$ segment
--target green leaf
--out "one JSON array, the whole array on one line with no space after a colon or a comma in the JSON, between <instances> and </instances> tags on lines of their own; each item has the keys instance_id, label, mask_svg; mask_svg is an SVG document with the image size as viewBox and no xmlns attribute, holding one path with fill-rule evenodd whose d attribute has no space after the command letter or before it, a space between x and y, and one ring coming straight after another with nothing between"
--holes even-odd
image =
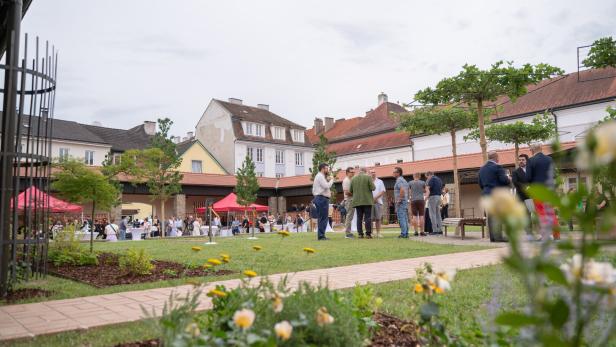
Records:
<instances>
[{"instance_id":1,"label":"green leaf","mask_svg":"<svg viewBox=\"0 0 616 347\"><path fill-rule=\"evenodd\" d=\"M545 335L541 337L542 346L545 347L561 347L566 345L562 338L557 335L553 334L548 334L550 335Z\"/></svg>"},{"instance_id":2,"label":"green leaf","mask_svg":"<svg viewBox=\"0 0 616 347\"><path fill-rule=\"evenodd\" d=\"M556 245L559 250L567 251L570 251L575 249L575 247L573 243L569 241L562 241Z\"/></svg>"},{"instance_id":3,"label":"green leaf","mask_svg":"<svg viewBox=\"0 0 616 347\"><path fill-rule=\"evenodd\" d=\"M430 301L421 306L420 311L420 316L423 321L430 321L433 316L438 316L439 312L439 306L435 303Z\"/></svg>"},{"instance_id":4,"label":"green leaf","mask_svg":"<svg viewBox=\"0 0 616 347\"><path fill-rule=\"evenodd\" d=\"M586 244L582 250L582 252L587 258L591 258L597 255L599 251L601 245L595 242L591 242L593 243Z\"/></svg>"},{"instance_id":5,"label":"green leaf","mask_svg":"<svg viewBox=\"0 0 616 347\"><path fill-rule=\"evenodd\" d=\"M519 327L536 324L540 323L540 319L536 317L516 312L506 312L501 314L496 318L495 322L500 325L503 325L515 327Z\"/></svg>"},{"instance_id":6,"label":"green leaf","mask_svg":"<svg viewBox=\"0 0 616 347\"><path fill-rule=\"evenodd\" d=\"M566 277L563 273L561 269L553 264L545 263L543 264L538 264L537 270L545 274L547 278L556 283L563 285L567 285L568 283Z\"/></svg>"},{"instance_id":7,"label":"green leaf","mask_svg":"<svg viewBox=\"0 0 616 347\"><path fill-rule=\"evenodd\" d=\"M504 258L504 263L508 266L513 269L521 272L524 271L524 266L523 261L519 258L511 256Z\"/></svg>"},{"instance_id":8,"label":"green leaf","mask_svg":"<svg viewBox=\"0 0 616 347\"><path fill-rule=\"evenodd\" d=\"M555 329L560 329L568 320L570 312L567 303L561 298L560 298L549 307L548 311L550 315L550 321L552 325Z\"/></svg>"},{"instance_id":9,"label":"green leaf","mask_svg":"<svg viewBox=\"0 0 616 347\"><path fill-rule=\"evenodd\" d=\"M533 184L528 187L527 192L533 199L539 200L553 205L554 206L561 206L560 200L556 192L550 189L544 185L537 184Z\"/></svg>"}]
</instances>

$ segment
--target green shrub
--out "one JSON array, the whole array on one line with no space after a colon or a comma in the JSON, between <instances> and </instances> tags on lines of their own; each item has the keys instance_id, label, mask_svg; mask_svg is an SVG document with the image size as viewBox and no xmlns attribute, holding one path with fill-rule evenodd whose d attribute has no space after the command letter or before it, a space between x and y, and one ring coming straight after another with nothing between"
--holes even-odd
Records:
<instances>
[{"instance_id":1,"label":"green shrub","mask_svg":"<svg viewBox=\"0 0 616 347\"><path fill-rule=\"evenodd\" d=\"M125 254L120 256L119 261L119 266L121 270L136 275L145 275L150 274L154 267L151 256L143 249L137 251L133 249L129 249Z\"/></svg>"},{"instance_id":2,"label":"green shrub","mask_svg":"<svg viewBox=\"0 0 616 347\"><path fill-rule=\"evenodd\" d=\"M245 282L238 288L228 291L222 286L218 286L215 291L210 291L207 295L212 297L213 306L211 310L197 314L194 311L198 303L199 289L181 300L179 305L174 304L179 298L173 296L165 306L159 325L164 345L201 346L221 346L225 345L244 346L362 346L369 337L370 327L374 325L371 318L375 308L381 300L374 298L372 288L358 288L351 293L333 291L324 286L313 286L303 282L293 293L288 290L285 279L275 286L267 280L263 280L257 285L252 286ZM234 316L244 309L254 313L254 322L243 329L234 323ZM292 325L292 333L288 339L284 340L276 334L275 325L285 321ZM318 320L324 316L330 316L331 320Z\"/></svg>"},{"instance_id":3,"label":"green shrub","mask_svg":"<svg viewBox=\"0 0 616 347\"><path fill-rule=\"evenodd\" d=\"M64 248L66 249L53 249L49 251L48 259L56 266L71 265L75 266L98 265L98 258L95 253L91 253L86 250L80 248L74 251Z\"/></svg>"}]
</instances>

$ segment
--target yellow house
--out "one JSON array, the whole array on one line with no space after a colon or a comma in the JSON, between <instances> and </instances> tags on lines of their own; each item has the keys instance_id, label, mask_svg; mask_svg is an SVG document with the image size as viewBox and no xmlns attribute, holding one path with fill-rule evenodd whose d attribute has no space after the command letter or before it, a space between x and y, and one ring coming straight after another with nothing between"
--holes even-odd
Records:
<instances>
[{"instance_id":1,"label":"yellow house","mask_svg":"<svg viewBox=\"0 0 616 347\"><path fill-rule=\"evenodd\" d=\"M182 162L179 168L180 172L198 173L217 174L229 174L202 144L198 139L191 139L178 143L176 147L178 152L182 159Z\"/></svg>"}]
</instances>

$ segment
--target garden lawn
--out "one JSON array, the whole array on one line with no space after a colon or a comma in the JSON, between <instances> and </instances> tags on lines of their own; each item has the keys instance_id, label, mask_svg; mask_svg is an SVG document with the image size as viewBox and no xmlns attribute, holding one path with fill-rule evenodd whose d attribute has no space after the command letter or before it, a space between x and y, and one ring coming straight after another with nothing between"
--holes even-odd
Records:
<instances>
[{"instance_id":1,"label":"garden lawn","mask_svg":"<svg viewBox=\"0 0 616 347\"><path fill-rule=\"evenodd\" d=\"M399 259L421 257L441 254L479 250L487 248L482 246L461 246L434 244L398 239L396 234L387 234L381 239L344 239L344 233L329 233L330 241L317 241L314 233L293 233L288 237L284 238L276 234L258 235L259 240L248 240L245 236L239 237L216 239L217 245L205 245L207 238L172 238L138 241L112 242L95 242L95 251L121 253L129 249L145 249L154 259L167 260L196 266L200 266L207 262L207 258L218 257L222 253L230 254L232 260L219 268L235 271L233 275L189 278L198 281L215 281L238 277L240 272L247 269L254 270L260 275L290 272ZM171 286L185 284L188 278L129 285L122 285L103 288L97 288L84 284L47 275L46 279L31 281L21 287L38 287L55 292L52 296L45 298L33 298L19 303L51 300ZM304 247L314 248L317 253L309 255L302 251ZM196 252L190 249L194 246L202 247L201 251ZM251 248L255 245L261 246L262 250L256 251Z\"/></svg>"}]
</instances>

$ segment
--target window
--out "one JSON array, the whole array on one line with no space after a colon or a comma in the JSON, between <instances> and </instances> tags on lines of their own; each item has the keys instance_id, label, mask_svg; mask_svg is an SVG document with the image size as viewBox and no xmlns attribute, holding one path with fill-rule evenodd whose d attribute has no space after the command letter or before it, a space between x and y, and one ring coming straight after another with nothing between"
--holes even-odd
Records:
<instances>
[{"instance_id":1,"label":"window","mask_svg":"<svg viewBox=\"0 0 616 347\"><path fill-rule=\"evenodd\" d=\"M121 160L121 154L119 153L114 153L112 156L112 163L115 164L120 164Z\"/></svg>"},{"instance_id":2,"label":"window","mask_svg":"<svg viewBox=\"0 0 616 347\"><path fill-rule=\"evenodd\" d=\"M279 140L285 140L285 128L276 126L274 126L273 129L273 138Z\"/></svg>"},{"instance_id":3,"label":"window","mask_svg":"<svg viewBox=\"0 0 616 347\"><path fill-rule=\"evenodd\" d=\"M254 132L253 127L253 123L246 122L245 125L245 131L246 135L253 135Z\"/></svg>"},{"instance_id":4,"label":"window","mask_svg":"<svg viewBox=\"0 0 616 347\"><path fill-rule=\"evenodd\" d=\"M254 124L255 126L255 135L260 137L264 137L264 126L261 124Z\"/></svg>"},{"instance_id":5,"label":"window","mask_svg":"<svg viewBox=\"0 0 616 347\"><path fill-rule=\"evenodd\" d=\"M298 166L304 166L304 156L302 152L296 152L295 155L295 165Z\"/></svg>"},{"instance_id":6,"label":"window","mask_svg":"<svg viewBox=\"0 0 616 347\"><path fill-rule=\"evenodd\" d=\"M86 150L85 153L84 161L86 165L93 165L94 157L94 151L88 150Z\"/></svg>"},{"instance_id":7,"label":"window","mask_svg":"<svg viewBox=\"0 0 616 347\"><path fill-rule=\"evenodd\" d=\"M250 147L248 147L247 150L247 155L250 159L254 161L255 157L254 159L254 148Z\"/></svg>"},{"instance_id":8,"label":"window","mask_svg":"<svg viewBox=\"0 0 616 347\"><path fill-rule=\"evenodd\" d=\"M200 160L192 160L192 173L202 173L202 161Z\"/></svg>"},{"instance_id":9,"label":"window","mask_svg":"<svg viewBox=\"0 0 616 347\"><path fill-rule=\"evenodd\" d=\"M263 177L264 175L264 173L262 172L256 172L256 176L259 177Z\"/></svg>"},{"instance_id":10,"label":"window","mask_svg":"<svg viewBox=\"0 0 616 347\"><path fill-rule=\"evenodd\" d=\"M255 162L262 163L263 161L263 152L264 152L263 148L257 148L256 151L256 158Z\"/></svg>"},{"instance_id":11,"label":"window","mask_svg":"<svg viewBox=\"0 0 616 347\"><path fill-rule=\"evenodd\" d=\"M59 148L59 160L62 161L66 161L69 157L69 149L67 148Z\"/></svg>"},{"instance_id":12,"label":"window","mask_svg":"<svg viewBox=\"0 0 616 347\"><path fill-rule=\"evenodd\" d=\"M397 159L397 161L396 161L398 164L403 163L403 160L401 159Z\"/></svg>"},{"instance_id":13,"label":"window","mask_svg":"<svg viewBox=\"0 0 616 347\"><path fill-rule=\"evenodd\" d=\"M278 164L284 164L284 151L282 150L276 150L275 155L275 163Z\"/></svg>"},{"instance_id":14,"label":"window","mask_svg":"<svg viewBox=\"0 0 616 347\"><path fill-rule=\"evenodd\" d=\"M292 132L292 137L294 142L304 142L304 132L301 130L293 129Z\"/></svg>"},{"instance_id":15,"label":"window","mask_svg":"<svg viewBox=\"0 0 616 347\"><path fill-rule=\"evenodd\" d=\"M380 166L380 162L376 162L375 161L374 166Z\"/></svg>"},{"instance_id":16,"label":"window","mask_svg":"<svg viewBox=\"0 0 616 347\"><path fill-rule=\"evenodd\" d=\"M284 174L282 173L276 173L276 178L280 178L284 177Z\"/></svg>"}]
</instances>

